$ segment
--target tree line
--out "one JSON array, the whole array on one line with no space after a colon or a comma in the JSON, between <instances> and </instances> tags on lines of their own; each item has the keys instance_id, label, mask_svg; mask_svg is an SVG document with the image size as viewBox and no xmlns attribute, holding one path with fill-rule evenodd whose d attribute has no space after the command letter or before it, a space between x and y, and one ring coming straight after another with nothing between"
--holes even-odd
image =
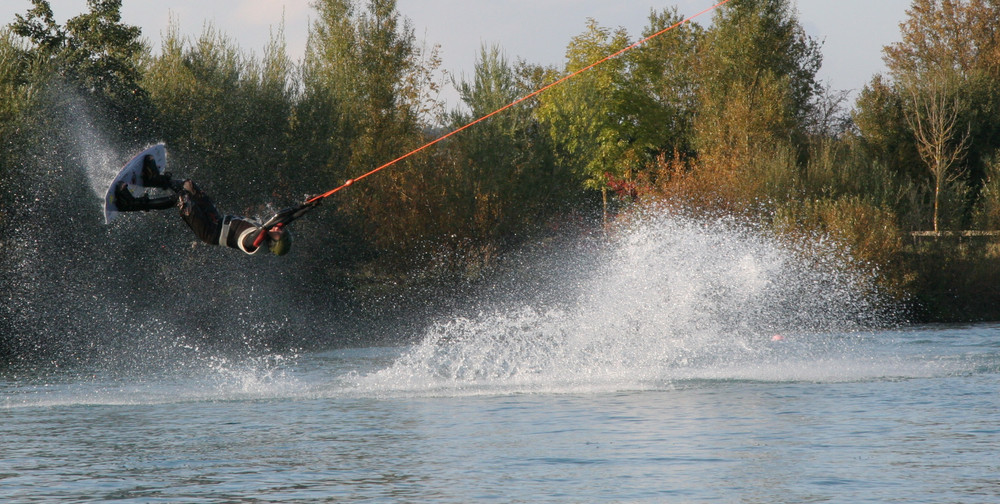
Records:
<instances>
[{"instance_id":1,"label":"tree line","mask_svg":"<svg viewBox=\"0 0 1000 504\"><path fill-rule=\"evenodd\" d=\"M901 27L901 40L882 49L889 72L874 76L855 99L818 81L823 44L805 34L790 0L737 0L721 8L709 24L687 23L364 181L299 226L310 234L296 245L314 260L315 278L333 282L400 278L433 262L450 273L471 274L501 253L571 221L593 226L635 205L660 205L688 213L735 213L759 221L788 240L828 235L849 249L858 266L876 271L886 292L923 302L926 317L991 317L990 308L968 307L962 314L944 300L960 295L997 300L994 246L949 242L911 243L910 231L1000 230L1000 35L1000 5L990 0L914 0ZM183 37L174 22L155 55L139 29L121 20L121 0L88 0L89 11L58 25L47 0L35 0L0 33L0 223L6 231L20 225L27 202L17 190L24 180L48 176L37 151L62 153L81 113L122 153L159 141L167 142L173 169L207 186L226 210L257 215L335 186L635 42L624 29L606 28L593 19L568 43L563 69L510 60L499 46L483 47L470 78L443 77L438 47L423 46L393 0L317 0L303 60L290 60L280 30L260 56L245 52L210 25L195 39ZM643 37L684 19L675 7L651 12ZM463 104L447 111L438 94L445 85L455 85Z\"/></svg>"}]
</instances>

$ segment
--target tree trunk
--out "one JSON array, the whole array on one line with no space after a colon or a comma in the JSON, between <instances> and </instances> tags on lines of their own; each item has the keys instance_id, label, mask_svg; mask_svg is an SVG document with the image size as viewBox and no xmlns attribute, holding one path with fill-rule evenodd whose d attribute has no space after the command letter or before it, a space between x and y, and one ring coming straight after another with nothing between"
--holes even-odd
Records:
<instances>
[{"instance_id":1,"label":"tree trunk","mask_svg":"<svg viewBox=\"0 0 1000 504\"><path fill-rule=\"evenodd\" d=\"M605 227L607 227L608 221L608 208L607 191L607 187L602 187L603 214L603 223Z\"/></svg>"},{"instance_id":2,"label":"tree trunk","mask_svg":"<svg viewBox=\"0 0 1000 504\"><path fill-rule=\"evenodd\" d=\"M941 183L939 179L936 184L935 191L934 201L933 220L933 230L935 233L939 232L939 209L940 187Z\"/></svg>"}]
</instances>

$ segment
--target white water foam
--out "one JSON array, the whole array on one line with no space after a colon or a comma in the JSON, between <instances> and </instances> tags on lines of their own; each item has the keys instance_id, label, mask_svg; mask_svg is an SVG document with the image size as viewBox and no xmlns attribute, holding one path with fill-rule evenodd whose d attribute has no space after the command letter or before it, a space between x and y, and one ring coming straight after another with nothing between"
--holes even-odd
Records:
<instances>
[{"instance_id":1,"label":"white water foam","mask_svg":"<svg viewBox=\"0 0 1000 504\"><path fill-rule=\"evenodd\" d=\"M814 245L808 255L746 226L727 220L701 221L667 215L652 216L616 233L610 245L595 258L587 258L558 279L565 302L540 304L527 302L518 307L484 308L477 317L460 317L439 323L392 365L375 373L350 377L359 389L376 393L459 394L623 390L671 387L679 380L848 380L885 375L887 362L858 354L856 342L866 336L864 330L876 321L880 303L871 295L873 283L848 267L834 252Z\"/></svg>"}]
</instances>

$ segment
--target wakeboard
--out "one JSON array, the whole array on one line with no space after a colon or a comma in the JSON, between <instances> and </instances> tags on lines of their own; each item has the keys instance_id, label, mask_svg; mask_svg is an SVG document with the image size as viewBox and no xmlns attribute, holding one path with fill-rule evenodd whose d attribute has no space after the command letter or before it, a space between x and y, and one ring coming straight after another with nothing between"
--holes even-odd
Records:
<instances>
[{"instance_id":1,"label":"wakeboard","mask_svg":"<svg viewBox=\"0 0 1000 504\"><path fill-rule=\"evenodd\" d=\"M166 166L166 151L164 143L159 143L148 148L138 154L124 165L110 185L105 196L105 202L104 209L106 224L110 224L119 214L114 195L116 186L121 182L125 181L132 195L136 197L141 197L147 188L143 186L143 182L141 174L143 166L143 161L146 156L152 156L160 174L164 173Z\"/></svg>"}]
</instances>

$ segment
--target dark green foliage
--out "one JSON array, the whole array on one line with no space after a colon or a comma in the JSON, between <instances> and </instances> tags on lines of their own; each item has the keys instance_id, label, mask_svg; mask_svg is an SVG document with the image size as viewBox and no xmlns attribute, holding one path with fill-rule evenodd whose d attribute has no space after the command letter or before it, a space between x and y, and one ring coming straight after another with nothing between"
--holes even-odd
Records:
<instances>
[{"instance_id":1,"label":"dark green foliage","mask_svg":"<svg viewBox=\"0 0 1000 504\"><path fill-rule=\"evenodd\" d=\"M120 14L121 0L88 0L89 12L69 19L63 28L54 23L52 10L46 0L32 0L34 7L23 16L19 14L11 25L13 32L31 42L33 56L48 62L52 70L82 93L92 98L94 107L107 115L105 127L116 128L121 136L137 131L146 131L146 113L149 109L148 95L139 83L140 78L139 59L147 50L141 40L140 28L122 23Z\"/></svg>"},{"instance_id":2,"label":"dark green foliage","mask_svg":"<svg viewBox=\"0 0 1000 504\"><path fill-rule=\"evenodd\" d=\"M27 147L25 129L31 127L25 112L31 108L35 89L31 84L29 78L34 62L25 49L14 38L8 29L1 29L0 34L0 138L2 142L0 149L0 185L4 190L0 194L0 223L4 222L2 217L8 208L8 185L12 175L12 166Z\"/></svg>"},{"instance_id":3,"label":"dark green foliage","mask_svg":"<svg viewBox=\"0 0 1000 504\"><path fill-rule=\"evenodd\" d=\"M178 175L194 177L230 206L230 212L265 213L261 206L261 194L269 195L277 189L280 201L291 202L298 198L298 194L291 194L287 183L286 144L289 136L292 111L292 68L280 42L272 42L260 63L241 53L223 36L209 26L198 40L191 43L180 38L174 26L163 42L163 53L147 62L143 84L155 106L155 121L169 147L173 166Z\"/></svg>"},{"instance_id":4,"label":"dark green foliage","mask_svg":"<svg viewBox=\"0 0 1000 504\"><path fill-rule=\"evenodd\" d=\"M663 152L674 152L693 153L693 120L697 109L695 63L696 50L704 35L704 30L697 24L685 23L662 35L648 41L627 55L632 66L627 87L622 90L623 96L620 102L626 119L634 126L635 144L641 152L641 159L647 163ZM676 9L650 13L650 24L641 35L647 37L675 25L685 18Z\"/></svg>"},{"instance_id":5,"label":"dark green foliage","mask_svg":"<svg viewBox=\"0 0 1000 504\"><path fill-rule=\"evenodd\" d=\"M558 169L554 162L548 136L534 114L536 101L509 110L471 128L455 139L450 152L455 164L445 180L451 213L459 217L449 229L476 245L483 252L492 251L524 232L535 228L577 192L574 180L568 171ZM456 84L460 94L471 113L454 112L451 126L457 128L513 102L533 90L519 79L517 69L510 65L499 47L482 48L472 81L462 81Z\"/></svg>"},{"instance_id":6,"label":"dark green foliage","mask_svg":"<svg viewBox=\"0 0 1000 504\"><path fill-rule=\"evenodd\" d=\"M702 154L716 157L723 163L744 164L759 152L777 144L790 141L797 147L803 144L807 117L813 112L812 103L821 89L815 77L822 60L819 43L805 35L795 16L791 3L786 0L741 0L721 9L699 48L697 59L693 60L697 74L698 118L695 124L695 142Z\"/></svg>"}]
</instances>

